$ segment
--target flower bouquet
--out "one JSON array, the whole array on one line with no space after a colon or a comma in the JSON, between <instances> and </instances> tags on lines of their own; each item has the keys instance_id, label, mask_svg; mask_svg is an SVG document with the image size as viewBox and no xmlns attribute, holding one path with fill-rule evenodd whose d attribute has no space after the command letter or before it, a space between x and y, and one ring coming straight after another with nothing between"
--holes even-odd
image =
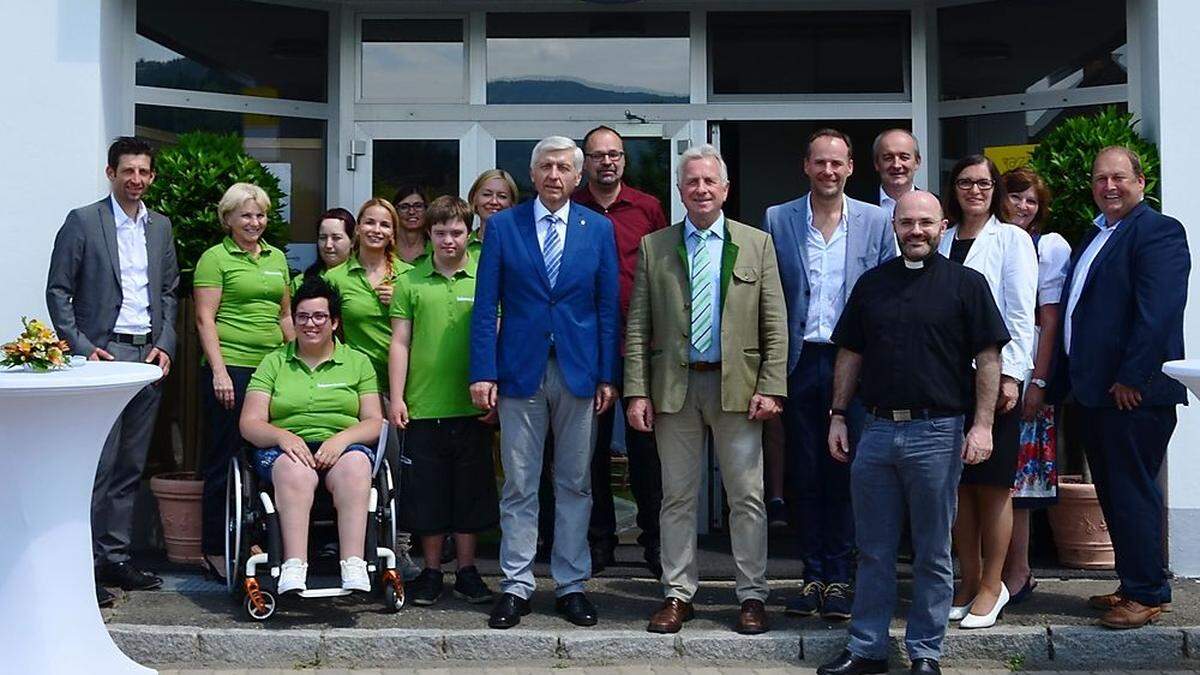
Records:
<instances>
[{"instance_id":1,"label":"flower bouquet","mask_svg":"<svg viewBox=\"0 0 1200 675\"><path fill-rule=\"evenodd\" d=\"M13 341L0 346L0 367L19 367L38 372L44 372L66 368L70 365L69 347L66 341L59 339L52 329L37 319L30 319L23 317L22 322L25 330Z\"/></svg>"}]
</instances>

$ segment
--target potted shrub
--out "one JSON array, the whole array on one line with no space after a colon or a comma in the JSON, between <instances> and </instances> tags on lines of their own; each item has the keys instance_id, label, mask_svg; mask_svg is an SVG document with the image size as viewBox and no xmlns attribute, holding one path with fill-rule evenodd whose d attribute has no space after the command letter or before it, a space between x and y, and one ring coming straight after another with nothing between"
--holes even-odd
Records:
<instances>
[{"instance_id":1,"label":"potted shrub","mask_svg":"<svg viewBox=\"0 0 1200 675\"><path fill-rule=\"evenodd\" d=\"M1146 201L1153 206L1159 206L1158 188L1160 163L1156 145L1138 135L1135 129L1138 123L1131 114L1110 106L1096 115L1068 118L1047 134L1032 153L1029 164L1045 180L1053 195L1053 206L1044 229L1058 232L1073 243L1079 243L1098 211L1092 197L1090 176L1093 160L1100 149L1114 145L1129 147L1140 156L1146 176ZM1059 502L1047 510L1061 565L1089 569L1112 569L1115 563L1111 540L1084 457L1081 472L1076 475L1061 475L1058 488ZM1060 464L1067 448L1064 435L1059 435ZM1061 432L1068 426L1062 423L1058 428ZM1063 412L1070 417L1069 404Z\"/></svg>"},{"instance_id":2,"label":"potted shrub","mask_svg":"<svg viewBox=\"0 0 1200 675\"><path fill-rule=\"evenodd\" d=\"M192 296L192 273L201 254L225 235L217 215L217 205L225 190L235 182L250 182L264 188L273 203L265 237L274 244L287 243L288 225L281 217L284 198L277 178L244 150L240 136L191 131L178 137L175 144L159 149L155 162L157 177L145 196L146 205L172 219L180 274L177 327L178 345L160 419L170 419L170 436L178 447L174 470L153 476L150 481L158 506L168 558L174 562L200 563L201 501L203 482L198 473L202 432L197 385L201 352L195 324Z\"/></svg>"}]
</instances>

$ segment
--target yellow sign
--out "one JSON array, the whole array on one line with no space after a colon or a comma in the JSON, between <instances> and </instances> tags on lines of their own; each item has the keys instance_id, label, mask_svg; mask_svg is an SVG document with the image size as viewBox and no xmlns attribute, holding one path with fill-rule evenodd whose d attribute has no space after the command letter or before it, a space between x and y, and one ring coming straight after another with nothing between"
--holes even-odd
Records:
<instances>
[{"instance_id":1,"label":"yellow sign","mask_svg":"<svg viewBox=\"0 0 1200 675\"><path fill-rule=\"evenodd\" d=\"M984 155L995 163L1001 173L1027 165L1033 150L1037 147L1036 144L1026 144L1022 145L994 146L984 148Z\"/></svg>"}]
</instances>

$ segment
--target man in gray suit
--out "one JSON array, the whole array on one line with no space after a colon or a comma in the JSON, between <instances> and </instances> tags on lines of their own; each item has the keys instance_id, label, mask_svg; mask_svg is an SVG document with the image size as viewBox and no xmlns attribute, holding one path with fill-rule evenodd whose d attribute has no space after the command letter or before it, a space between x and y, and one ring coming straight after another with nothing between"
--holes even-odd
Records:
<instances>
[{"instance_id":1,"label":"man in gray suit","mask_svg":"<svg viewBox=\"0 0 1200 675\"><path fill-rule=\"evenodd\" d=\"M851 139L835 129L820 129L808 137L803 166L812 190L796 200L767 208L763 227L774 239L787 309L789 334L788 393L784 414L787 477L792 493L792 522L797 529L805 577L800 596L786 603L786 613L803 616L819 613L829 620L848 620L852 603L853 553L854 531L849 489L849 465L832 460L827 448L833 369L837 349L831 342L832 333L853 287L863 273L896 255L892 231L881 208L845 196L845 183L853 171ZM850 410L851 429L857 432L861 411Z\"/></svg>"},{"instance_id":2,"label":"man in gray suit","mask_svg":"<svg viewBox=\"0 0 1200 675\"><path fill-rule=\"evenodd\" d=\"M158 365L166 378L175 349L178 270L171 224L165 216L148 210L141 199L154 178L153 149L142 140L121 136L109 148L106 172L112 194L95 203L71 210L56 237L48 274L46 300L52 322L59 336L68 342L73 353L95 360L139 361ZM98 603L108 605L114 598L102 585L118 586L125 590L157 588L163 580L136 568L130 561L133 503L143 470L161 396L157 382L142 389L124 409L106 439L95 477L92 501L92 534Z\"/></svg>"}]
</instances>

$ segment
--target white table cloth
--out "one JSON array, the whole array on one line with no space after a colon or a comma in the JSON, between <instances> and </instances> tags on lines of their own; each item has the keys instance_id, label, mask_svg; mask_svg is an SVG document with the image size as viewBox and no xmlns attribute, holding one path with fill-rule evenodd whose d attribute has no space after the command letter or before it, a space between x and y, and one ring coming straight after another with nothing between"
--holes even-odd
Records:
<instances>
[{"instance_id":1,"label":"white table cloth","mask_svg":"<svg viewBox=\"0 0 1200 675\"><path fill-rule=\"evenodd\" d=\"M1169 376L1181 382L1195 395L1200 397L1200 359L1190 359L1166 362L1163 366L1163 372Z\"/></svg>"},{"instance_id":2,"label":"white table cloth","mask_svg":"<svg viewBox=\"0 0 1200 675\"><path fill-rule=\"evenodd\" d=\"M0 671L12 673L84 673L92 675L115 673L154 673L126 657L111 640L96 603L91 544L90 507L94 477L103 443L119 412L142 387L162 377L160 368L148 364L108 362L87 364L59 372L37 373L0 369L0 525Z\"/></svg>"}]
</instances>

